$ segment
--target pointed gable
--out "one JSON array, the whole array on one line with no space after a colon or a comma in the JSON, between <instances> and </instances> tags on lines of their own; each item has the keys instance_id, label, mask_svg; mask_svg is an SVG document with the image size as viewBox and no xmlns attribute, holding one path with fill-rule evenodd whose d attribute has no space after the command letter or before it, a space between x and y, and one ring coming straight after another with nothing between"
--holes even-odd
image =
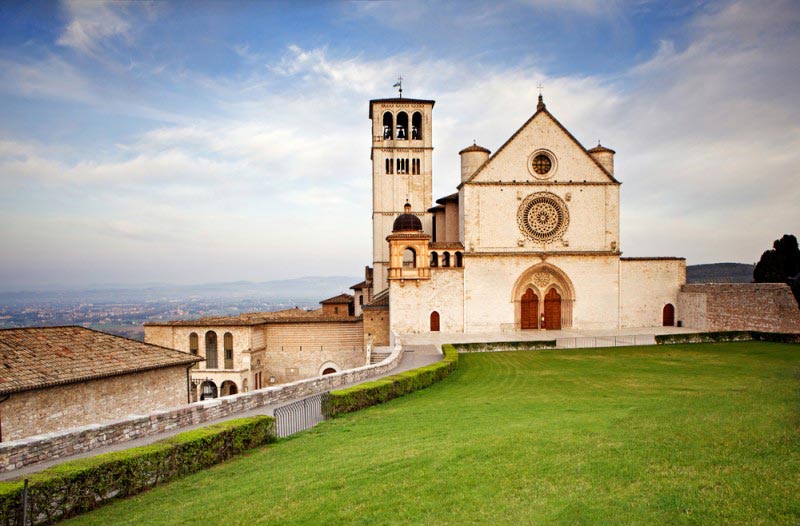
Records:
<instances>
[{"instance_id":1,"label":"pointed gable","mask_svg":"<svg viewBox=\"0 0 800 526\"><path fill-rule=\"evenodd\" d=\"M541 103L535 114L527 121L463 184L495 182L569 182L578 183L582 182L620 184L577 140ZM529 168L533 153L541 150L549 152L555 159L554 173L546 178L535 178Z\"/></svg>"}]
</instances>

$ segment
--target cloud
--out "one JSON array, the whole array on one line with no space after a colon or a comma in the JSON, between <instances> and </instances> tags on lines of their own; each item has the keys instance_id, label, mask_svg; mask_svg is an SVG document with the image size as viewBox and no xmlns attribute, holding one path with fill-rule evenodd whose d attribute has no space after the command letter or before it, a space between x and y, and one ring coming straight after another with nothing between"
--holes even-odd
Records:
<instances>
[{"instance_id":1,"label":"cloud","mask_svg":"<svg viewBox=\"0 0 800 526\"><path fill-rule=\"evenodd\" d=\"M97 265L111 261L103 249L112 237L114 251L131 256L127 268L146 267L145 254L193 254L196 280L261 279L267 274L341 272L359 268L371 258L370 198L371 180L368 99L396 95L391 86L398 74L405 75L407 97L434 98L434 198L451 193L460 180L458 151L473 140L495 151L536 109L537 84L544 83L547 107L588 147L598 139L617 151L617 176L622 182L622 247L627 255L686 255L691 263L727 260L752 261L778 236L800 224L800 187L794 183L800 158L800 114L793 91L800 77L793 65L800 51L797 32L786 29L797 21L797 7L781 1L755 6L734 2L707 9L690 21L685 40L664 40L655 53L607 75L553 74L533 59L510 63L440 55L419 47L381 57L324 46L287 45L277 56L244 44L232 51L247 66L233 73L211 75L197 70L156 74L162 90L143 88L136 94L104 87L105 77L88 74L62 56L46 55L31 62L7 59L0 71L3 86L27 97L77 102L149 118L120 134L111 129L113 121L105 115L98 126L109 131L108 144L43 146L6 130L0 148L0 220L25 228L26 221L43 229L28 241L21 235L6 239L9 247L41 243L39 254L47 254L48 239L56 237L98 240L76 242L83 252L93 251ZM119 24L109 33L85 31L86 40L74 35L69 48L97 54L131 37L132 28ZM102 7L124 22L125 5ZM570 8L593 13L596 2L577 2ZM339 267L331 270L324 262L335 252ZM161 279L134 271L141 282ZM61 253L73 250L66 242Z\"/></svg>"},{"instance_id":2,"label":"cloud","mask_svg":"<svg viewBox=\"0 0 800 526\"><path fill-rule=\"evenodd\" d=\"M70 20L57 42L61 46L71 47L88 55L99 56L110 43L117 39L127 40L130 36L131 25L127 18L127 4L123 2L90 1L82 0L69 0L64 3L64 8Z\"/></svg>"}]
</instances>

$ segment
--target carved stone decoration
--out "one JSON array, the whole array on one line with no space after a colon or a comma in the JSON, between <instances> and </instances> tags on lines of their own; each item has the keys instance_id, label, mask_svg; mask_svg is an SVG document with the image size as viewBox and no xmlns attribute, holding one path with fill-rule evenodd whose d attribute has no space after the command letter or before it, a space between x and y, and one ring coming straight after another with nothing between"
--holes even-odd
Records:
<instances>
[{"instance_id":1,"label":"carved stone decoration","mask_svg":"<svg viewBox=\"0 0 800 526\"><path fill-rule=\"evenodd\" d=\"M539 287L539 288L543 288L547 286L551 281L551 277L549 273L545 271L541 271L534 274L533 279L533 283Z\"/></svg>"},{"instance_id":2,"label":"carved stone decoration","mask_svg":"<svg viewBox=\"0 0 800 526\"><path fill-rule=\"evenodd\" d=\"M523 234L530 240L541 242L548 242L562 237L568 227L569 221L568 209L562 199L551 192L538 192L527 196L522 202L518 210L517 218L519 227Z\"/></svg>"}]
</instances>

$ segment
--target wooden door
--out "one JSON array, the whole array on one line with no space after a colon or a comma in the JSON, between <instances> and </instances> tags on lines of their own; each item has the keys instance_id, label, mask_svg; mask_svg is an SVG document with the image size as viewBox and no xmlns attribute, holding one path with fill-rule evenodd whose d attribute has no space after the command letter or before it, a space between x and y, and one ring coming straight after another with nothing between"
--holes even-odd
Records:
<instances>
[{"instance_id":1,"label":"wooden door","mask_svg":"<svg viewBox=\"0 0 800 526\"><path fill-rule=\"evenodd\" d=\"M538 307L538 298L532 289L527 289L521 300L521 329L537 329Z\"/></svg>"},{"instance_id":2,"label":"wooden door","mask_svg":"<svg viewBox=\"0 0 800 526\"><path fill-rule=\"evenodd\" d=\"M437 311L433 311L430 316L430 328L431 332L440 332L440 316Z\"/></svg>"},{"instance_id":3,"label":"wooden door","mask_svg":"<svg viewBox=\"0 0 800 526\"><path fill-rule=\"evenodd\" d=\"M561 297L555 289L551 289L545 296L545 304L544 308L545 326L547 330L561 330Z\"/></svg>"},{"instance_id":4,"label":"wooden door","mask_svg":"<svg viewBox=\"0 0 800 526\"><path fill-rule=\"evenodd\" d=\"M671 304L667 304L663 309L663 326L674 326L674 306Z\"/></svg>"}]
</instances>

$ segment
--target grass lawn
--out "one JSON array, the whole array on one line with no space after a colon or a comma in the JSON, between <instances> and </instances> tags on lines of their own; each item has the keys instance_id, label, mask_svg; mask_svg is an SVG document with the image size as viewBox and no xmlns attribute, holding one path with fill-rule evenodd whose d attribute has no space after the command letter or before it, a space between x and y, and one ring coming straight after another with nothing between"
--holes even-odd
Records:
<instances>
[{"instance_id":1,"label":"grass lawn","mask_svg":"<svg viewBox=\"0 0 800 526\"><path fill-rule=\"evenodd\" d=\"M323 423L316 428L243 457L76 518L66 524L110 525L203 524L222 525L441 524L614 524L670 525L693 524L800 524L800 346L754 342L586 350L517 352L462 355L457 371L446 381L402 399Z\"/></svg>"}]
</instances>

